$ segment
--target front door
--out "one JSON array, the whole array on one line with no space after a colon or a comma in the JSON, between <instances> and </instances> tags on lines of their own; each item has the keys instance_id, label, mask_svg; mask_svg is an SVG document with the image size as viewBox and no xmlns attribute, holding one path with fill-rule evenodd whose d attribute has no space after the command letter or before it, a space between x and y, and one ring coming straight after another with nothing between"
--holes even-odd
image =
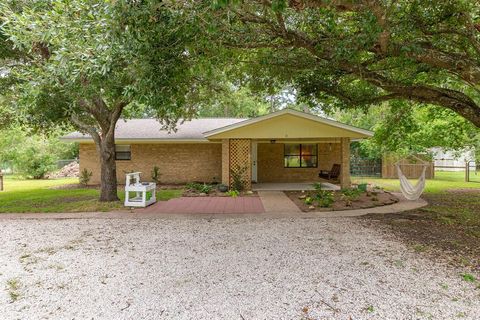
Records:
<instances>
[{"instance_id":1,"label":"front door","mask_svg":"<svg viewBox=\"0 0 480 320\"><path fill-rule=\"evenodd\" d=\"M252 148L251 152L252 156L252 176L251 178L252 182L257 182L257 143L256 141L252 141Z\"/></svg>"}]
</instances>

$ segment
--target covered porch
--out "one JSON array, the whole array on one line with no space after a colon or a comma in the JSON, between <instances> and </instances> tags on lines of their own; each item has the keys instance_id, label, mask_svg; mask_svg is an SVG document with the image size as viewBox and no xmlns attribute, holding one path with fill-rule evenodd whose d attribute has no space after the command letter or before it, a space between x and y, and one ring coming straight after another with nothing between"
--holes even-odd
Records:
<instances>
[{"instance_id":1,"label":"covered porch","mask_svg":"<svg viewBox=\"0 0 480 320\"><path fill-rule=\"evenodd\" d=\"M206 137L211 141L222 142L222 183L232 188L240 179L244 189L279 188L287 191L293 188L312 188L312 182L324 182L328 188L345 188L350 186L350 140L371 136L370 132L313 115L293 110L287 109L264 116L248 120L205 133ZM340 167L339 174L335 179L327 180L319 178L320 171L330 171L334 164Z\"/></svg>"}]
</instances>

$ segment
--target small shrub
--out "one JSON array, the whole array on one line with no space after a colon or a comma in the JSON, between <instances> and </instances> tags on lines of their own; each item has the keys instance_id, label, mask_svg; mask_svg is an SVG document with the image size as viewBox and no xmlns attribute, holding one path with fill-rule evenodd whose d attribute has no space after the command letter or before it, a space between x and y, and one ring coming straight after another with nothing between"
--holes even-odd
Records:
<instances>
[{"instance_id":1,"label":"small shrub","mask_svg":"<svg viewBox=\"0 0 480 320\"><path fill-rule=\"evenodd\" d=\"M333 192L325 190L320 190L316 192L315 197L319 206L322 207L326 208L327 207L331 207L334 202L334 197Z\"/></svg>"},{"instance_id":2,"label":"small shrub","mask_svg":"<svg viewBox=\"0 0 480 320\"><path fill-rule=\"evenodd\" d=\"M79 183L83 186L87 186L90 181L93 174L91 171L89 171L85 168L80 172L79 177Z\"/></svg>"},{"instance_id":3,"label":"small shrub","mask_svg":"<svg viewBox=\"0 0 480 320\"><path fill-rule=\"evenodd\" d=\"M342 196L342 200L346 201L345 202L345 205L348 207L352 206L352 202L358 200L361 194L362 194L362 190L361 190L357 188L346 188L341 190Z\"/></svg>"},{"instance_id":4,"label":"small shrub","mask_svg":"<svg viewBox=\"0 0 480 320\"><path fill-rule=\"evenodd\" d=\"M195 183L189 183L186 185L187 189L200 193L206 193L206 194L210 193L213 187L210 185L203 183L197 183L193 182Z\"/></svg>"},{"instance_id":5,"label":"small shrub","mask_svg":"<svg viewBox=\"0 0 480 320\"><path fill-rule=\"evenodd\" d=\"M200 190L200 193L205 193L207 194L211 192L212 188L212 186L207 184L203 184Z\"/></svg>"},{"instance_id":6,"label":"small shrub","mask_svg":"<svg viewBox=\"0 0 480 320\"><path fill-rule=\"evenodd\" d=\"M366 192L367 190L367 188L368 184L366 183L362 183L358 184L358 190L360 190L362 192Z\"/></svg>"},{"instance_id":7,"label":"small shrub","mask_svg":"<svg viewBox=\"0 0 480 320\"><path fill-rule=\"evenodd\" d=\"M313 198L311 197L306 197L304 201L305 204L308 205L312 205L313 203Z\"/></svg>"},{"instance_id":8,"label":"small shrub","mask_svg":"<svg viewBox=\"0 0 480 320\"><path fill-rule=\"evenodd\" d=\"M318 191L322 190L322 186L321 183L317 182L316 181L313 185L314 189L317 191Z\"/></svg>"},{"instance_id":9,"label":"small shrub","mask_svg":"<svg viewBox=\"0 0 480 320\"><path fill-rule=\"evenodd\" d=\"M159 184L160 180L160 176L161 176L160 172L160 168L158 166L154 166L152 170L151 175L152 181L156 183L157 184Z\"/></svg>"},{"instance_id":10,"label":"small shrub","mask_svg":"<svg viewBox=\"0 0 480 320\"><path fill-rule=\"evenodd\" d=\"M245 174L248 169L248 167L247 166L241 167L242 166L238 166L234 169L230 169L230 174L232 178L232 186L234 190L241 191L244 189L243 175Z\"/></svg>"},{"instance_id":11,"label":"small shrub","mask_svg":"<svg viewBox=\"0 0 480 320\"><path fill-rule=\"evenodd\" d=\"M196 190L196 187L197 183L193 183L194 182L190 183L187 183L185 187L187 188L185 189L192 190Z\"/></svg>"},{"instance_id":12,"label":"small shrub","mask_svg":"<svg viewBox=\"0 0 480 320\"><path fill-rule=\"evenodd\" d=\"M353 201L357 200L360 196L362 192L360 189L354 188L345 188L347 189L342 189L341 192L348 200Z\"/></svg>"},{"instance_id":13,"label":"small shrub","mask_svg":"<svg viewBox=\"0 0 480 320\"><path fill-rule=\"evenodd\" d=\"M229 195L229 196L234 198L238 196L239 195L239 191L238 191L234 189L230 190L225 194Z\"/></svg>"}]
</instances>

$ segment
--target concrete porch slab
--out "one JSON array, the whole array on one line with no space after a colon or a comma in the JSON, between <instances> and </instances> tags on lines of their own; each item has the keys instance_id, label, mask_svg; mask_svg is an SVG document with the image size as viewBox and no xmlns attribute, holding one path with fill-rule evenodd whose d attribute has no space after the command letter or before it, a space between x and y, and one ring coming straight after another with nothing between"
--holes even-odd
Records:
<instances>
[{"instance_id":1,"label":"concrete porch slab","mask_svg":"<svg viewBox=\"0 0 480 320\"><path fill-rule=\"evenodd\" d=\"M307 182L305 183L258 183L252 185L252 190L255 191L295 191L310 190L314 190L313 182ZM327 182L321 182L323 190L340 190L340 187L334 184Z\"/></svg>"}]
</instances>

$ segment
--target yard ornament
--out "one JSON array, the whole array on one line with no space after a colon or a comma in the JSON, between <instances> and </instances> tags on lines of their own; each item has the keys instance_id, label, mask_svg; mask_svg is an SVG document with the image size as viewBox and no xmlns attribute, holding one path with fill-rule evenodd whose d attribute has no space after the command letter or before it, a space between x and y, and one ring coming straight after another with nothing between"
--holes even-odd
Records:
<instances>
[{"instance_id":1,"label":"yard ornament","mask_svg":"<svg viewBox=\"0 0 480 320\"><path fill-rule=\"evenodd\" d=\"M418 181L414 186L409 182L407 178L403 173L400 167L400 160L395 165L397 169L398 175L400 182L400 188L402 193L407 200L415 200L419 199L424 190L426 183L426 177L425 179L426 170L429 164L416 156L412 156L417 159L422 163L418 165L423 166L422 172ZM418 164L408 164L411 165L416 165Z\"/></svg>"}]
</instances>

